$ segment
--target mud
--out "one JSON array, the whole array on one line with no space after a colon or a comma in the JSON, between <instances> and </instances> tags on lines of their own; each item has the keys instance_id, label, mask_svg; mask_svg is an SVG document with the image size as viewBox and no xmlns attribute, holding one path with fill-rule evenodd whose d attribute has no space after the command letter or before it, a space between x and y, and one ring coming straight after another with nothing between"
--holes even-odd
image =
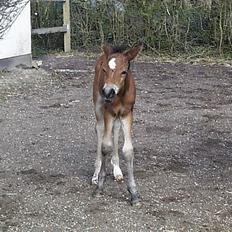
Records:
<instances>
[{"instance_id":1,"label":"mud","mask_svg":"<svg viewBox=\"0 0 232 232\"><path fill-rule=\"evenodd\" d=\"M93 198L94 187L90 185L96 150L95 123L91 98L94 60L80 56L62 57L48 56L43 58L43 67L38 70L15 70L9 73L1 73L0 82L0 129L0 231L39 231L148 231L232 231L232 77L232 68L214 65L149 62L137 61L132 67L136 76L137 88L137 98L133 134L135 154L135 174L142 200L142 208L131 207L125 183L116 183L113 179L111 167L108 163L108 174L104 194ZM126 166L121 158L121 166L126 180Z\"/></svg>"}]
</instances>

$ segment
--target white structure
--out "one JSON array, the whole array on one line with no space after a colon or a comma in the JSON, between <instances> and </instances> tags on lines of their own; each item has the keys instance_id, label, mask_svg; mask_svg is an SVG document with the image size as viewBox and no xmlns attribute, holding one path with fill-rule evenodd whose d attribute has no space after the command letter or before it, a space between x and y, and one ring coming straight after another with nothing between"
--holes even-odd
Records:
<instances>
[{"instance_id":1,"label":"white structure","mask_svg":"<svg viewBox=\"0 0 232 232\"><path fill-rule=\"evenodd\" d=\"M31 35L30 4L30 0L10 0L11 4L7 6L7 0L5 6L4 3L0 3L0 69L10 69L18 65L22 65L31 66Z\"/></svg>"}]
</instances>

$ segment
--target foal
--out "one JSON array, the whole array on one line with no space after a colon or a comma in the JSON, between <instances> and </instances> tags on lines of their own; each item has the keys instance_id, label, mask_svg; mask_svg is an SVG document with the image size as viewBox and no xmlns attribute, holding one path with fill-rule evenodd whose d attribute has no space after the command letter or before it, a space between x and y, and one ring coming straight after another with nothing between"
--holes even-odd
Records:
<instances>
[{"instance_id":1,"label":"foal","mask_svg":"<svg viewBox=\"0 0 232 232\"><path fill-rule=\"evenodd\" d=\"M97 144L97 156L95 164L95 171L92 179L92 183L98 185L98 189L102 191L106 173L106 155L113 153L112 154L111 164L113 165L113 173L116 180L120 182L123 178L123 175L119 165L118 143L120 128L122 127L124 138L123 153L127 162L128 178L128 190L131 195L131 205L139 203L139 196L134 178L133 169L133 158L134 156L131 135L131 131L133 116L133 109L136 95L135 82L132 74L130 70L130 63L137 55L142 48L142 45L133 48L126 52L121 53L109 45L105 45L103 48L104 53L97 61L95 69L95 76L93 84L93 99L97 123L96 127L98 143ZM113 140L112 137L112 130L113 132Z\"/></svg>"}]
</instances>

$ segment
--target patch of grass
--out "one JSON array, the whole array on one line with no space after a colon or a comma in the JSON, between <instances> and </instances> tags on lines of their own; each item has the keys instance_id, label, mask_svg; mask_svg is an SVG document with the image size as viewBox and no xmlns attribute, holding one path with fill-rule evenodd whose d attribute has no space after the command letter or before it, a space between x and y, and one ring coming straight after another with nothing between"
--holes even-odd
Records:
<instances>
[{"instance_id":1,"label":"patch of grass","mask_svg":"<svg viewBox=\"0 0 232 232\"><path fill-rule=\"evenodd\" d=\"M141 56L140 56L139 60L150 61L154 60L155 61L166 62L170 61L171 62L192 63L205 64L216 64L228 66L232 66L232 54L231 52L227 52L222 55L218 53L213 49L207 49L204 47L196 47L195 49L190 52L174 52L171 54L168 52L161 52L159 53L143 51Z\"/></svg>"}]
</instances>

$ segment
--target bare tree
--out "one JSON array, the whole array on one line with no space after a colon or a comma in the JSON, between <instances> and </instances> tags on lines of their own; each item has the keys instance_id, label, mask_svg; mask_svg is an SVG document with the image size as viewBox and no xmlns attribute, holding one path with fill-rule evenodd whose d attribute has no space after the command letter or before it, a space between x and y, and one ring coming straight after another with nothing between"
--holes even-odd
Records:
<instances>
[{"instance_id":1,"label":"bare tree","mask_svg":"<svg viewBox=\"0 0 232 232\"><path fill-rule=\"evenodd\" d=\"M205 7L209 9L211 9L212 4L212 0L198 0L198 2L199 4L204 6Z\"/></svg>"},{"instance_id":2,"label":"bare tree","mask_svg":"<svg viewBox=\"0 0 232 232\"><path fill-rule=\"evenodd\" d=\"M0 3L0 38L1 40L17 18L29 1L30 0L1 0Z\"/></svg>"}]
</instances>

